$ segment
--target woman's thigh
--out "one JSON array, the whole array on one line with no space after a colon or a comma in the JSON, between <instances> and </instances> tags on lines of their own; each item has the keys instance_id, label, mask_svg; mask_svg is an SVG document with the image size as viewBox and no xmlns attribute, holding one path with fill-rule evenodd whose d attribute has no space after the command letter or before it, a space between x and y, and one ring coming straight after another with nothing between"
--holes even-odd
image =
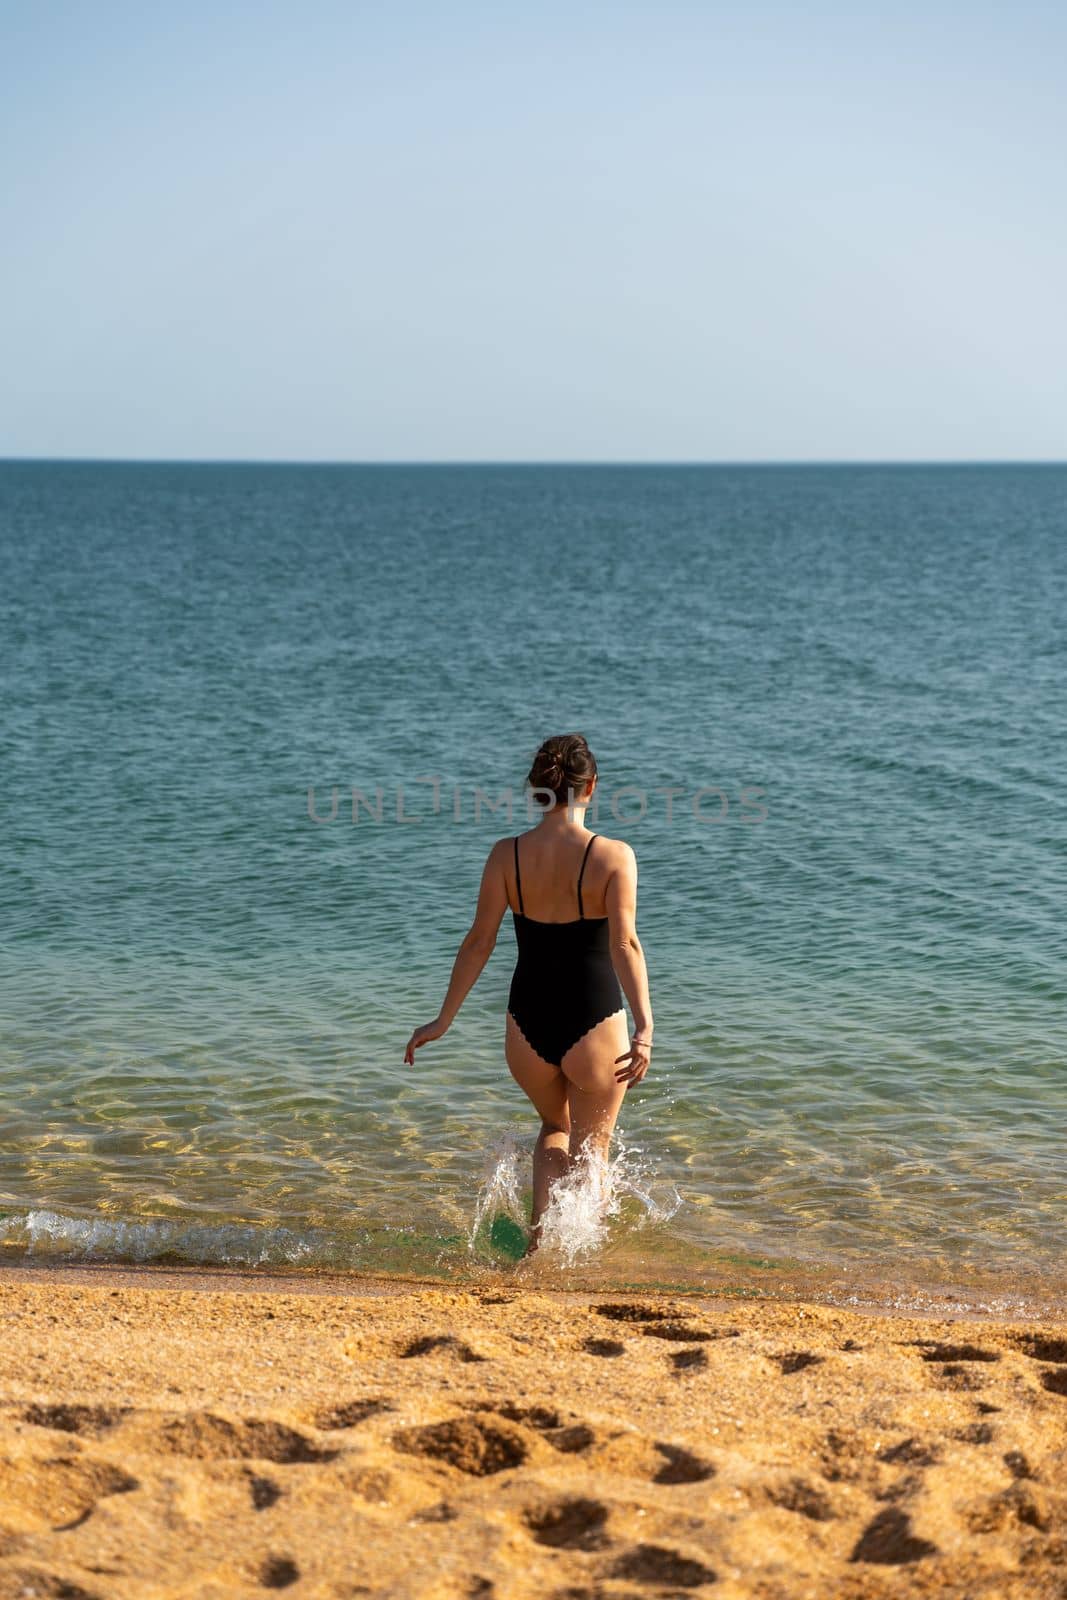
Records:
<instances>
[{"instance_id":1,"label":"woman's thigh","mask_svg":"<svg viewBox=\"0 0 1067 1600\"><path fill-rule=\"evenodd\" d=\"M505 1057L510 1072L532 1103L544 1122L563 1131L569 1131L568 1082L560 1068L547 1062L532 1049L508 1012L506 1019Z\"/></svg>"},{"instance_id":2,"label":"woman's thigh","mask_svg":"<svg viewBox=\"0 0 1067 1600\"><path fill-rule=\"evenodd\" d=\"M572 1153L590 1133L608 1134L613 1128L626 1091L626 1084L616 1081L617 1059L629 1049L626 1013L621 1011L605 1019L575 1044L563 1057L562 1072L568 1084L568 1100L571 1118Z\"/></svg>"}]
</instances>

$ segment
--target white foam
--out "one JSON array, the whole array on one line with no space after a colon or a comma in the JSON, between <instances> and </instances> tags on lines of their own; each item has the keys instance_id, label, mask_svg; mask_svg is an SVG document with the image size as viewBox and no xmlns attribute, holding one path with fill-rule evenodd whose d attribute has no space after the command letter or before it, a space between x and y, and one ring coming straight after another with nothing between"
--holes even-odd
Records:
<instances>
[{"instance_id":1,"label":"white foam","mask_svg":"<svg viewBox=\"0 0 1067 1600\"><path fill-rule=\"evenodd\" d=\"M629 1146L616 1129L604 1159L587 1144L575 1157L568 1170L552 1187L549 1203L541 1219L539 1251L568 1267L603 1248L612 1235L614 1222L629 1232L671 1219L683 1204L675 1187L658 1181L652 1161L638 1146ZM504 1133L491 1150L468 1238L472 1250L481 1227L502 1212L526 1229L529 1220L521 1198L523 1185L528 1179L531 1149L521 1148L514 1134Z\"/></svg>"},{"instance_id":2,"label":"white foam","mask_svg":"<svg viewBox=\"0 0 1067 1600\"><path fill-rule=\"evenodd\" d=\"M490 1149L487 1159L481 1188L476 1200L474 1215L468 1235L468 1245L473 1251L479 1230L501 1212L523 1227L527 1224L527 1217L521 1196L522 1172L526 1154L511 1131L504 1131Z\"/></svg>"},{"instance_id":3,"label":"white foam","mask_svg":"<svg viewBox=\"0 0 1067 1600\"><path fill-rule=\"evenodd\" d=\"M37 1209L0 1219L0 1245L19 1247L25 1255L61 1259L152 1261L164 1256L203 1263L256 1266L279 1262L295 1264L314 1258L313 1244L286 1228L245 1225L199 1225L163 1219L132 1219L67 1216L47 1209Z\"/></svg>"}]
</instances>

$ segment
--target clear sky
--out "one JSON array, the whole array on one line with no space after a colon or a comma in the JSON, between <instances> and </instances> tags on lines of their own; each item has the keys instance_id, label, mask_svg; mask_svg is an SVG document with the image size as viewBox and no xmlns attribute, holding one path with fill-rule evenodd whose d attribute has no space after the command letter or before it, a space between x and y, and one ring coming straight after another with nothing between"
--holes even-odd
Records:
<instances>
[{"instance_id":1,"label":"clear sky","mask_svg":"<svg viewBox=\"0 0 1067 1600\"><path fill-rule=\"evenodd\" d=\"M1067 457L1067 13L1052 4L773 5L762 3L437 3L109 3L0 3L0 455L353 460L545 460L1062 459Z\"/></svg>"}]
</instances>

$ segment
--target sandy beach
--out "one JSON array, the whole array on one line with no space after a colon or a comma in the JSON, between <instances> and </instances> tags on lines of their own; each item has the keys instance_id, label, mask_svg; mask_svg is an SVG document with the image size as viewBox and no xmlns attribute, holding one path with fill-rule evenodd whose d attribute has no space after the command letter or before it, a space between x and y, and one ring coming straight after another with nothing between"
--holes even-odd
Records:
<instances>
[{"instance_id":1,"label":"sandy beach","mask_svg":"<svg viewBox=\"0 0 1067 1600\"><path fill-rule=\"evenodd\" d=\"M225 1286L180 1274L7 1268L0 1272L0 1600L243 1596L284 1589L296 1596L419 1596L431 1600L699 1596L793 1600L927 1595L1026 1600L1067 1595L1067 1322L915 1317L725 1299L407 1288L228 1278Z\"/></svg>"}]
</instances>

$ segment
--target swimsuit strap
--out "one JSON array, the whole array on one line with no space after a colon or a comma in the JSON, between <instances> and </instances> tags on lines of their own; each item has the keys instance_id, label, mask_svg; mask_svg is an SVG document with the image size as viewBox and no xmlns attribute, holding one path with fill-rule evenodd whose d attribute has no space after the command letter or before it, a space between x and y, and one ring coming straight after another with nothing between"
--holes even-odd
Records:
<instances>
[{"instance_id":1,"label":"swimsuit strap","mask_svg":"<svg viewBox=\"0 0 1067 1600\"><path fill-rule=\"evenodd\" d=\"M514 845L514 856L516 881L519 903L520 914L524 916L524 908L521 885L521 875L519 865L518 842L518 837L516 836L513 841Z\"/></svg>"},{"instance_id":2,"label":"swimsuit strap","mask_svg":"<svg viewBox=\"0 0 1067 1600\"><path fill-rule=\"evenodd\" d=\"M592 843L597 836L594 833L591 837L586 847L578 880L577 893L580 918L584 921L584 910L582 900L582 891L581 887L587 860Z\"/></svg>"}]
</instances>

